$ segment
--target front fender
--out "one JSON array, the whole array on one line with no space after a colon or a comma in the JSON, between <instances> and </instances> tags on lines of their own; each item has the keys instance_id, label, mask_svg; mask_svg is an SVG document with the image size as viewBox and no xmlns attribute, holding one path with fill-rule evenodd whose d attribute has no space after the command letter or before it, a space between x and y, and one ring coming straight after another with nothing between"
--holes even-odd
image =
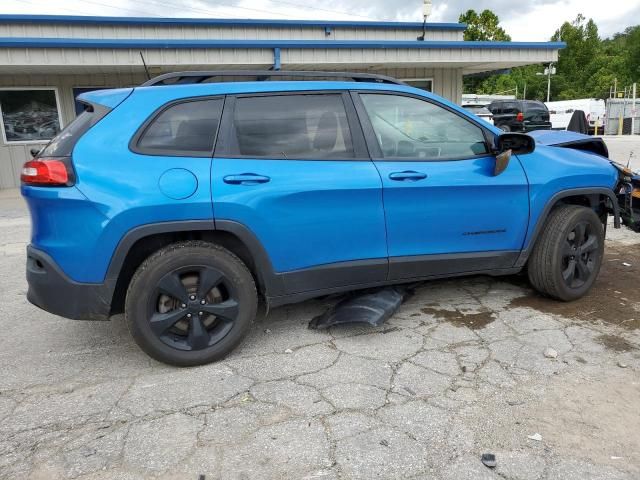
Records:
<instances>
[{"instance_id":1,"label":"front fender","mask_svg":"<svg viewBox=\"0 0 640 480\"><path fill-rule=\"evenodd\" d=\"M618 172L608 159L591 152L541 145L537 145L535 153L517 157L525 170L529 182L530 212L529 224L523 247L523 252L516 266L523 266L552 207L563 198L574 196L587 196L595 207L602 194L609 199L608 209L613 213L617 228L620 224L620 211L615 191L619 178Z\"/></svg>"}]
</instances>

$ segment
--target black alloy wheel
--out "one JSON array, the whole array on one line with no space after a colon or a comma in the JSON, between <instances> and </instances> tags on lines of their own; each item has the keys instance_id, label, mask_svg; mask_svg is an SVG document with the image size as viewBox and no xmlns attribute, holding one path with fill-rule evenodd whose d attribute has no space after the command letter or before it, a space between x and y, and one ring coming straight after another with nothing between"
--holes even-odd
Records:
<instances>
[{"instance_id":1,"label":"black alloy wheel","mask_svg":"<svg viewBox=\"0 0 640 480\"><path fill-rule=\"evenodd\" d=\"M150 356L165 363L180 366L200 365L221 359L238 346L247 334L256 315L257 307L257 293L253 276L246 266L236 255L219 245L202 241L184 241L163 247L148 258L139 266L130 282L125 303L125 318L132 336L138 345Z\"/></svg>"},{"instance_id":2,"label":"black alloy wheel","mask_svg":"<svg viewBox=\"0 0 640 480\"><path fill-rule=\"evenodd\" d=\"M593 230L589 222L584 221L577 224L574 229L569 232L562 249L562 276L567 286L571 288L580 288L590 280L597 265L599 265L599 239L597 234Z\"/></svg>"},{"instance_id":3,"label":"black alloy wheel","mask_svg":"<svg viewBox=\"0 0 640 480\"><path fill-rule=\"evenodd\" d=\"M604 233L603 222L607 216L602 217L591 208L580 205L559 205L552 210L535 244L527 265L528 277L533 287L542 294L563 301L570 301L578 299L585 295L596 281L604 256Z\"/></svg>"},{"instance_id":4,"label":"black alloy wheel","mask_svg":"<svg viewBox=\"0 0 640 480\"><path fill-rule=\"evenodd\" d=\"M221 271L209 266L188 266L168 273L159 281L149 303L149 320L152 332L164 343L179 350L201 350L216 344L230 332L238 314L238 301L233 287Z\"/></svg>"}]
</instances>

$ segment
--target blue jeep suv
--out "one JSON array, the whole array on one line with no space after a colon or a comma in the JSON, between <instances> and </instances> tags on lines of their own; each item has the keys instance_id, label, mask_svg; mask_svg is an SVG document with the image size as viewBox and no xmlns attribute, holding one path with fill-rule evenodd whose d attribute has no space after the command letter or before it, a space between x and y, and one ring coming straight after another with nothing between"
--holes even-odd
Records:
<instances>
[{"instance_id":1,"label":"blue jeep suv","mask_svg":"<svg viewBox=\"0 0 640 480\"><path fill-rule=\"evenodd\" d=\"M500 131L446 100L393 79L365 74L293 72L256 72L257 81L225 81L239 72L181 72L157 77L139 87L83 93L86 110L23 168L22 189L32 216L32 239L27 251L28 301L54 314L73 319L105 319L123 311L133 337L143 350L160 361L182 366L201 364L222 358L242 341L255 317L259 297L270 307L337 292L469 274L508 275L526 268L532 285L544 295L566 301L582 297L593 284L602 262L607 216L613 215L616 227L623 223L637 230L639 177L609 161L603 141L564 132L537 132L535 137Z\"/></svg>"}]
</instances>

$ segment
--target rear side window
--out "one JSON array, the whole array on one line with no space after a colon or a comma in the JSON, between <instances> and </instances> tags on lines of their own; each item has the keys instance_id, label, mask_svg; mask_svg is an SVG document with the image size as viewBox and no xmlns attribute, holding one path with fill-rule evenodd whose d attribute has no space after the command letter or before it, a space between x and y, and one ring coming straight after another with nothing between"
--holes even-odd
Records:
<instances>
[{"instance_id":1,"label":"rear side window","mask_svg":"<svg viewBox=\"0 0 640 480\"><path fill-rule=\"evenodd\" d=\"M88 106L83 112L47 144L44 149L40 152L39 156L44 157L66 157L71 156L72 151L76 143L86 132L109 112L108 108L97 106Z\"/></svg>"},{"instance_id":2,"label":"rear side window","mask_svg":"<svg viewBox=\"0 0 640 480\"><path fill-rule=\"evenodd\" d=\"M522 104L524 113L525 112L542 112L546 113L548 111L547 106L540 102L523 102Z\"/></svg>"},{"instance_id":3,"label":"rear side window","mask_svg":"<svg viewBox=\"0 0 640 480\"><path fill-rule=\"evenodd\" d=\"M502 109L503 113L517 113L519 110L517 104L514 102L506 102L505 104L504 102Z\"/></svg>"},{"instance_id":4,"label":"rear side window","mask_svg":"<svg viewBox=\"0 0 640 480\"><path fill-rule=\"evenodd\" d=\"M355 156L344 103L340 94L311 94L307 95L280 95L238 98L236 101L231 134L230 155L242 157L288 159L349 159Z\"/></svg>"},{"instance_id":5,"label":"rear side window","mask_svg":"<svg viewBox=\"0 0 640 480\"><path fill-rule=\"evenodd\" d=\"M137 141L135 150L139 153L154 155L181 156L210 156L212 153L223 107L223 99L208 99L187 101L170 106L157 115L144 130Z\"/></svg>"}]
</instances>

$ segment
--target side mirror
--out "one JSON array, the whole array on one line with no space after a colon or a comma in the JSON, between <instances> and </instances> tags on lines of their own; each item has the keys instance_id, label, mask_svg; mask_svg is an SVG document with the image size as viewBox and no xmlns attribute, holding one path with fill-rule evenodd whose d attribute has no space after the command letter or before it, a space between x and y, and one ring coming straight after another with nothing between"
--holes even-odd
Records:
<instances>
[{"instance_id":1,"label":"side mirror","mask_svg":"<svg viewBox=\"0 0 640 480\"><path fill-rule=\"evenodd\" d=\"M496 137L495 142L496 150L498 154L511 150L512 154L523 155L531 153L535 151L535 141L530 135L515 133L505 133Z\"/></svg>"},{"instance_id":2,"label":"side mirror","mask_svg":"<svg viewBox=\"0 0 640 480\"><path fill-rule=\"evenodd\" d=\"M532 153L535 149L535 140L528 135L515 133L505 133L495 138L495 147L496 161L494 171L494 176L500 175L508 167L510 160L512 154L522 155Z\"/></svg>"}]
</instances>

